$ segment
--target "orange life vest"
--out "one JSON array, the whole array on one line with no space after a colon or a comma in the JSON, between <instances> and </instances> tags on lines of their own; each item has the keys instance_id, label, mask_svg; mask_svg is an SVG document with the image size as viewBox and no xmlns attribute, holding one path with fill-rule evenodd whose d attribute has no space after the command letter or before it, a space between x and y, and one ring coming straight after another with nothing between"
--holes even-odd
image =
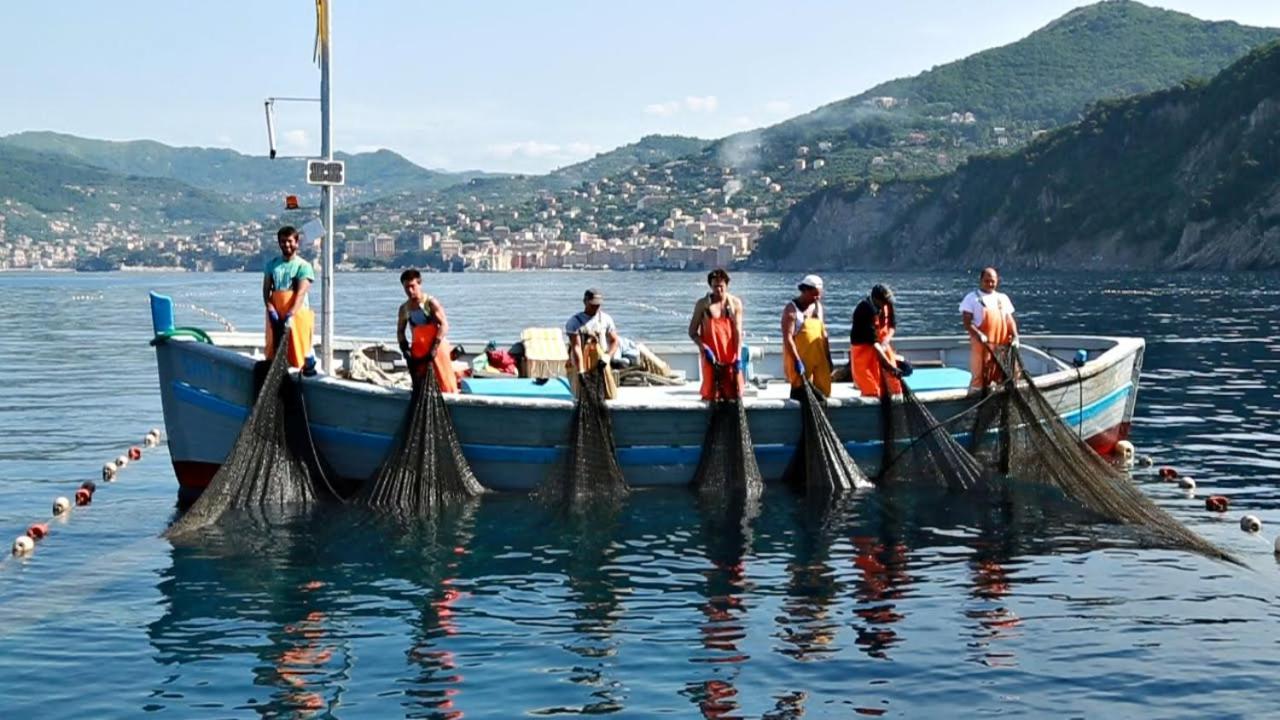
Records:
<instances>
[{"instance_id":1,"label":"orange life vest","mask_svg":"<svg viewBox=\"0 0 1280 720\"><path fill-rule=\"evenodd\" d=\"M314 313L310 308L298 307L293 310L291 325L287 346L288 362L292 367L301 368L311 352L314 323ZM270 296L270 306L282 317L287 312L294 295L294 290L274 290ZM266 356L268 360L274 358L275 352L276 340L269 313L265 317Z\"/></svg>"},{"instance_id":2,"label":"orange life vest","mask_svg":"<svg viewBox=\"0 0 1280 720\"><path fill-rule=\"evenodd\" d=\"M704 355L700 358L702 374L701 393L702 399L709 401L717 399L733 399L741 397L745 382L737 368L740 350L733 341L736 321L727 295L723 302L723 308L720 317L713 317L709 306L702 317L700 338L706 347L710 348L717 359L723 365L728 366L717 383L712 363Z\"/></svg>"}]
</instances>

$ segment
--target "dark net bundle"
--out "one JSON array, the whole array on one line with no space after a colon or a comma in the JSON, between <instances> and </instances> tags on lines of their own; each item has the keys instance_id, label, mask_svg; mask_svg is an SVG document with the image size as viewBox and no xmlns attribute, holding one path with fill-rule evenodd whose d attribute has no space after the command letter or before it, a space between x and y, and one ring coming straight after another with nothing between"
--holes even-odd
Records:
<instances>
[{"instance_id":1,"label":"dark net bundle","mask_svg":"<svg viewBox=\"0 0 1280 720\"><path fill-rule=\"evenodd\" d=\"M883 383L880 404L882 431L882 460L877 480L882 485L915 482L929 482L957 492L974 488L983 480L982 464L952 436L954 421L939 421L911 390L906 380L901 380L902 394L897 397L890 395L888 383Z\"/></svg>"},{"instance_id":2,"label":"dark net bundle","mask_svg":"<svg viewBox=\"0 0 1280 720\"><path fill-rule=\"evenodd\" d=\"M865 475L848 454L826 415L823 402L809 380L804 378L800 399L801 435L795 451L784 474L784 481L793 488L808 495L825 496L871 485Z\"/></svg>"},{"instance_id":3,"label":"dark net bundle","mask_svg":"<svg viewBox=\"0 0 1280 720\"><path fill-rule=\"evenodd\" d=\"M975 423L975 441L983 456L993 458L1015 478L1049 484L1089 511L1106 520L1141 528L1157 545L1190 550L1210 557L1235 563L1239 561L1186 527L1141 492L1126 475L1096 453L1080 435L1063 421L1054 405L1036 385L1024 368L1020 354L1014 349L1003 369L1007 378L992 398L997 407L987 411ZM993 425L997 432L986 431Z\"/></svg>"},{"instance_id":4,"label":"dark net bundle","mask_svg":"<svg viewBox=\"0 0 1280 720\"><path fill-rule=\"evenodd\" d=\"M710 403L711 416L692 483L698 494L711 498L721 498L738 504L759 498L763 491L763 479L757 463L745 409L739 397L719 397L722 378L734 370L731 366L717 365L715 369L717 398Z\"/></svg>"},{"instance_id":5,"label":"dark net bundle","mask_svg":"<svg viewBox=\"0 0 1280 720\"><path fill-rule=\"evenodd\" d=\"M557 509L574 511L587 510L596 505L618 505L629 491L618 460L610 415L606 402L605 374L609 369L599 362L596 368L579 376L578 391L570 424L570 431L566 450L561 460L553 465L548 476L533 494L538 500Z\"/></svg>"},{"instance_id":6,"label":"dark net bundle","mask_svg":"<svg viewBox=\"0 0 1280 720\"><path fill-rule=\"evenodd\" d=\"M483 492L465 457L437 378L432 368L426 367L423 379L414 383L409 408L395 443L372 480L361 488L358 498L363 503L399 515L411 517L432 515L448 504L476 496Z\"/></svg>"},{"instance_id":7,"label":"dark net bundle","mask_svg":"<svg viewBox=\"0 0 1280 720\"><path fill-rule=\"evenodd\" d=\"M260 363L255 373L266 371L257 399L230 452L208 486L189 510L165 532L165 537L180 538L215 524L227 514L237 512L256 518L286 509L294 513L307 510L325 496L335 497L311 439L300 387L289 376L289 365L285 349L286 333L277 333L280 338L273 361Z\"/></svg>"}]
</instances>

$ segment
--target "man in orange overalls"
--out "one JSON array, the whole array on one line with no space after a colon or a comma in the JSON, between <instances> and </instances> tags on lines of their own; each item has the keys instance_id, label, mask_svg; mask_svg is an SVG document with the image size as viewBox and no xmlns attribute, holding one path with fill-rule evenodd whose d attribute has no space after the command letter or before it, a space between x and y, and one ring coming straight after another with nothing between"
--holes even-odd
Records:
<instances>
[{"instance_id":1,"label":"man in orange overalls","mask_svg":"<svg viewBox=\"0 0 1280 720\"><path fill-rule=\"evenodd\" d=\"M416 381L424 377L428 366L433 368L441 393L454 393L458 391L458 381L452 364L451 353L452 347L446 338L449 325L444 309L438 300L423 291L420 271L411 268L401 273L400 280L407 299L399 308L397 322L397 338L399 346L410 366L411 373ZM406 329L411 331L406 339Z\"/></svg>"},{"instance_id":2,"label":"man in orange overalls","mask_svg":"<svg viewBox=\"0 0 1280 720\"><path fill-rule=\"evenodd\" d=\"M902 394L902 386L899 378L908 373L907 366L900 368L899 360L892 347L891 342L896 329L896 316L892 289L878 283L865 298L855 307L851 325L851 376L863 396L878 397L885 388L889 394Z\"/></svg>"},{"instance_id":3,"label":"man in orange overalls","mask_svg":"<svg viewBox=\"0 0 1280 720\"><path fill-rule=\"evenodd\" d=\"M304 374L314 374L315 361L312 351L312 336L314 324L314 314L310 308L307 296L315 277L311 264L298 255L299 233L293 226L284 226L276 233L281 256L271 260L265 268L262 292L266 313L266 356L269 361L275 355L278 333L287 332L289 336L286 348L289 363L293 368L304 368Z\"/></svg>"},{"instance_id":4,"label":"man in orange overalls","mask_svg":"<svg viewBox=\"0 0 1280 720\"><path fill-rule=\"evenodd\" d=\"M741 398L744 380L738 369L742 332L742 301L728 292L730 277L724 269L715 269L706 276L710 291L696 302L688 331L689 336L699 348L702 375L701 396L705 401ZM720 377L716 377L716 368L724 368Z\"/></svg>"},{"instance_id":5,"label":"man in orange overalls","mask_svg":"<svg viewBox=\"0 0 1280 720\"><path fill-rule=\"evenodd\" d=\"M987 267L982 270L978 289L965 296L959 307L962 317L962 323L970 339L970 354L971 388L980 388L1003 379L1003 375L989 350L1004 347L1018 347L1018 329L1014 314L1014 308L1008 296L998 291L999 277L995 268Z\"/></svg>"}]
</instances>

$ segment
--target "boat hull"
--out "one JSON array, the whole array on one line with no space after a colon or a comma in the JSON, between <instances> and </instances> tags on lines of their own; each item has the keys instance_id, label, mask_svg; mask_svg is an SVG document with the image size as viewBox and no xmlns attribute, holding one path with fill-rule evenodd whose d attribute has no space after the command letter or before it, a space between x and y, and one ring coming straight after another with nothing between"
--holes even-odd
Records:
<instances>
[{"instance_id":1,"label":"boat hull","mask_svg":"<svg viewBox=\"0 0 1280 720\"><path fill-rule=\"evenodd\" d=\"M170 452L183 499L192 500L208 483L231 448L252 404L252 357L218 345L176 339L157 343L157 365ZM562 452L572 413L571 401L458 395L447 398L464 451L480 483L493 490L528 491L540 483ZM302 380L314 437L321 453L349 487L371 476L387 453L407 408L409 392L321 376ZM1143 350L1142 340L1118 338L1045 338L1043 343L1056 343L1064 354L1071 346L1095 342L1097 357L1079 370L1065 369L1036 379L1065 420L1103 454L1128 435L1135 404ZM620 464L630 486L687 485L695 471L709 415L692 385L688 392L664 396L655 401L610 402ZM758 397L744 400L760 467L767 480L780 478L794 449L800 423L796 401ZM866 471L874 474L881 452L878 402L871 398L834 398L827 409L831 422L853 456ZM963 389L918 393L937 417L944 418L962 411L974 401ZM954 339L912 339L921 348L940 341L959 357L964 346Z\"/></svg>"}]
</instances>

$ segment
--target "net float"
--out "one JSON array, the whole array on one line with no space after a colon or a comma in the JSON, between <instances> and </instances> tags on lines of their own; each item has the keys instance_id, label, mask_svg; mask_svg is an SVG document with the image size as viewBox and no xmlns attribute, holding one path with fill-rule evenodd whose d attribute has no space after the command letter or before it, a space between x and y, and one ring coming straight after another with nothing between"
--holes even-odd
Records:
<instances>
[{"instance_id":1,"label":"net float","mask_svg":"<svg viewBox=\"0 0 1280 720\"><path fill-rule=\"evenodd\" d=\"M81 490L82 489L88 490L91 494L96 492L96 484L90 480L85 480L80 486Z\"/></svg>"},{"instance_id":2,"label":"net float","mask_svg":"<svg viewBox=\"0 0 1280 720\"><path fill-rule=\"evenodd\" d=\"M66 497L60 496L54 500L52 507L52 511L55 516L64 514L70 510L71 506L71 502Z\"/></svg>"},{"instance_id":3,"label":"net float","mask_svg":"<svg viewBox=\"0 0 1280 720\"><path fill-rule=\"evenodd\" d=\"M1179 475L1177 471L1171 467L1165 466L1159 469L1158 473L1161 478L1166 481L1171 481L1177 478Z\"/></svg>"},{"instance_id":4,"label":"net float","mask_svg":"<svg viewBox=\"0 0 1280 720\"><path fill-rule=\"evenodd\" d=\"M34 541L40 540L47 536L49 531L47 523L34 523L27 528L26 533L27 536Z\"/></svg>"},{"instance_id":5,"label":"net float","mask_svg":"<svg viewBox=\"0 0 1280 720\"><path fill-rule=\"evenodd\" d=\"M1192 478L1184 476L1177 479L1177 483L1179 487L1184 489L1193 490L1196 488L1196 481Z\"/></svg>"},{"instance_id":6,"label":"net float","mask_svg":"<svg viewBox=\"0 0 1280 720\"><path fill-rule=\"evenodd\" d=\"M29 554L34 550L34 541L26 535L16 537L12 545L12 554L16 556L21 556Z\"/></svg>"},{"instance_id":7,"label":"net float","mask_svg":"<svg viewBox=\"0 0 1280 720\"><path fill-rule=\"evenodd\" d=\"M1253 533L1259 532L1262 527L1262 523L1260 519L1253 515L1246 515L1241 518L1240 523L1241 529L1246 532Z\"/></svg>"},{"instance_id":8,"label":"net float","mask_svg":"<svg viewBox=\"0 0 1280 720\"><path fill-rule=\"evenodd\" d=\"M122 469L129 464L129 458L124 455L118 456L115 461L115 464L118 469Z\"/></svg>"},{"instance_id":9,"label":"net float","mask_svg":"<svg viewBox=\"0 0 1280 720\"><path fill-rule=\"evenodd\" d=\"M91 503L93 493L81 487L75 494L75 504L78 506L85 506Z\"/></svg>"},{"instance_id":10,"label":"net float","mask_svg":"<svg viewBox=\"0 0 1280 720\"><path fill-rule=\"evenodd\" d=\"M1135 462L1135 449L1133 444L1127 440L1119 440L1116 444L1113 450L1113 457L1125 467L1132 467Z\"/></svg>"},{"instance_id":11,"label":"net float","mask_svg":"<svg viewBox=\"0 0 1280 720\"><path fill-rule=\"evenodd\" d=\"M1217 512L1226 512L1229 508L1229 500L1225 496L1217 495L1206 497L1205 502L1206 510Z\"/></svg>"},{"instance_id":12,"label":"net float","mask_svg":"<svg viewBox=\"0 0 1280 720\"><path fill-rule=\"evenodd\" d=\"M142 452L140 448L136 446L131 446L128 451L128 458L132 461L136 461L142 459Z\"/></svg>"},{"instance_id":13,"label":"net float","mask_svg":"<svg viewBox=\"0 0 1280 720\"><path fill-rule=\"evenodd\" d=\"M116 477L118 470L117 466L111 462L103 464L102 471L102 478L104 482L112 482Z\"/></svg>"}]
</instances>

